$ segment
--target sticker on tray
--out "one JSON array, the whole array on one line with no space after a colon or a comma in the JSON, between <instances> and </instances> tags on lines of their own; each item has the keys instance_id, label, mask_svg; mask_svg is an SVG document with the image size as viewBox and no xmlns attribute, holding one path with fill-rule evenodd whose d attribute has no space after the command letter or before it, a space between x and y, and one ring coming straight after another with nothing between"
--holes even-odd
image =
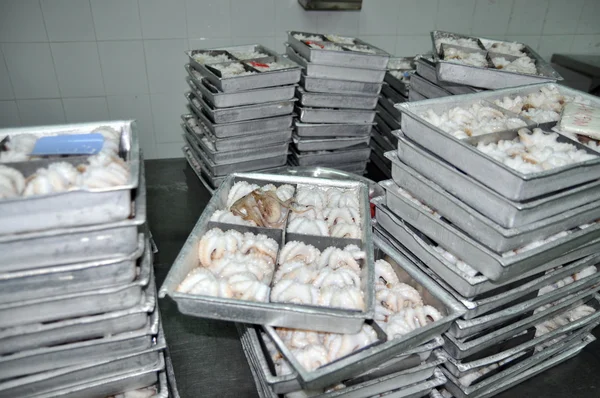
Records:
<instances>
[{"instance_id":1,"label":"sticker on tray","mask_svg":"<svg viewBox=\"0 0 600 398\"><path fill-rule=\"evenodd\" d=\"M580 103L569 103L564 107L558 127L562 131L582 135L596 139L600 139L600 108Z\"/></svg>"}]
</instances>

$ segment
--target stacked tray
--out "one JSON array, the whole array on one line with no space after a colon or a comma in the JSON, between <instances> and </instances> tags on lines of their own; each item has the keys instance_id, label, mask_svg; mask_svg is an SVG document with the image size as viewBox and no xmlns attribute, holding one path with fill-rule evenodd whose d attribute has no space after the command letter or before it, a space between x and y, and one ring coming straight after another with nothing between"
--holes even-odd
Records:
<instances>
[{"instance_id":1,"label":"stacked tray","mask_svg":"<svg viewBox=\"0 0 600 398\"><path fill-rule=\"evenodd\" d=\"M481 135L475 129L470 137L462 139L456 129L450 133L435 125L434 113L438 116L458 108L467 110L475 103L493 110L494 114L512 118L532 129L539 126L548 131L556 122L536 119L536 114L524 109L517 115L500 106L518 97L527 103L530 95L555 94L554 99L562 106L571 101L600 103L597 98L552 84L543 84L401 104L396 107L402 112L401 130L393 132L398 141L398 148L385 154L392 164L391 179L380 183L387 195L375 200L377 222L375 236L386 240L468 309L443 335L444 372L449 381L447 387L455 397L485 397L493 395L525 379L523 374L533 374L533 369L545 369L588 341L587 333L600 322L596 292L600 289L599 256L600 235L597 173L600 161L596 153L578 141L559 134L544 137L563 144L567 143L588 155L583 162L529 174L514 170L477 149L503 140L528 139L522 130L519 137L516 129Z\"/></svg>"},{"instance_id":2,"label":"stacked tray","mask_svg":"<svg viewBox=\"0 0 600 398\"><path fill-rule=\"evenodd\" d=\"M162 351L165 345L161 332L152 267L152 253L146 232L146 194L143 161L139 148L137 127L134 121L103 122L0 130L0 136L9 138L9 144L0 151L0 158L13 158L22 151L20 162L2 163L0 170L13 179L15 169L25 177L25 190L16 183L14 195L0 198L3 214L0 218L0 319L0 396L43 397L66 395L76 397L111 395L135 389L145 389L163 397L168 396ZM29 158L29 152L21 145L28 140L35 142L39 137L63 134L85 134L95 132L104 135L104 146L98 155Z\"/></svg>"},{"instance_id":3,"label":"stacked tray","mask_svg":"<svg viewBox=\"0 0 600 398\"><path fill-rule=\"evenodd\" d=\"M377 107L377 114L375 118L376 124L372 130L371 149L371 161L387 178L391 178L391 163L385 158L384 153L397 147L397 141L391 132L400 128L400 113L394 108L394 104L408 101L410 80L415 71L415 63L418 57L391 57L388 63L387 70L385 76L385 83L382 88Z\"/></svg>"},{"instance_id":4,"label":"stacked tray","mask_svg":"<svg viewBox=\"0 0 600 398\"><path fill-rule=\"evenodd\" d=\"M273 169L286 165L289 144L292 137L292 115L296 101L294 97L301 73L300 67L288 58L259 44L211 49L186 51L190 61L185 67L188 74L186 79L191 91L185 94L188 101L188 113L182 115L182 126L186 145L184 152L191 166L200 170L211 189L215 189L228 173Z\"/></svg>"},{"instance_id":5,"label":"stacked tray","mask_svg":"<svg viewBox=\"0 0 600 398\"><path fill-rule=\"evenodd\" d=\"M289 58L303 67L303 74L300 85L296 92L297 99L296 118L294 122L294 142L289 164L296 166L325 166L340 167L360 174L364 173L369 156L369 142L371 130L375 122L375 110L382 87L389 54L356 38L293 31L289 31L286 51Z\"/></svg>"}]
</instances>

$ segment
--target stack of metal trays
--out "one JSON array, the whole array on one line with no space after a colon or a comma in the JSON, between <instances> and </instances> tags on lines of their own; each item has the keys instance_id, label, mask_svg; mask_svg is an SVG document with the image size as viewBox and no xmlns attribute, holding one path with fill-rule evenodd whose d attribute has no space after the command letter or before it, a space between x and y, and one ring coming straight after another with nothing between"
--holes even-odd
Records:
<instances>
[{"instance_id":1,"label":"stack of metal trays","mask_svg":"<svg viewBox=\"0 0 600 398\"><path fill-rule=\"evenodd\" d=\"M0 206L3 210L0 220L0 373L0 396L50 397L67 395L71 397L107 396L137 389L163 397L168 395L162 351L165 345L161 332L152 264L152 253L146 232L146 194L143 159L139 149L137 125L134 121L110 121L106 122L9 129L0 130L0 136L9 138L8 145L1 148L0 159L14 159L22 151L26 151L20 162L4 162L0 167L3 177L17 182L11 196L0 196ZM65 134L87 134L93 132L104 134L104 147L99 155L28 158L29 152L22 146L28 141L32 144L41 137ZM19 185L19 172L26 179ZM114 186L114 179L123 182Z\"/></svg>"},{"instance_id":2,"label":"stack of metal trays","mask_svg":"<svg viewBox=\"0 0 600 398\"><path fill-rule=\"evenodd\" d=\"M454 84L466 86L461 89L467 90L477 87L483 89L497 89L522 86L530 84L554 82L563 78L552 68L552 66L527 45L520 43L503 41L434 30L431 34L436 80L443 84L434 87L424 82L419 82L420 93L424 95L426 90L441 96L446 92L454 94L464 94L468 92L455 92ZM429 82L433 84L433 76L430 77Z\"/></svg>"},{"instance_id":3,"label":"stack of metal trays","mask_svg":"<svg viewBox=\"0 0 600 398\"><path fill-rule=\"evenodd\" d=\"M303 74L301 82L296 92L297 99L296 118L294 122L293 150L290 156L290 164L297 166L309 166L313 165L338 167L359 174L364 172L369 158L369 143L371 130L375 122L376 109L390 55L376 47L355 38L336 35L289 31L286 51L289 58L303 67Z\"/></svg>"},{"instance_id":4,"label":"stack of metal trays","mask_svg":"<svg viewBox=\"0 0 600 398\"><path fill-rule=\"evenodd\" d=\"M377 114L375 118L376 125L374 127L371 134L372 138L370 144L372 150L370 160L386 177L391 178L391 162L385 158L384 153L397 147L397 141L391 132L400 128L400 114L394 106L395 104L408 101L410 77L415 73L415 63L418 57L391 57L388 63L387 70L385 76L385 83L382 88L377 107Z\"/></svg>"},{"instance_id":5,"label":"stack of metal trays","mask_svg":"<svg viewBox=\"0 0 600 398\"><path fill-rule=\"evenodd\" d=\"M596 292L600 289L599 256L600 241L599 206L600 183L597 179L600 157L589 147L562 134L544 137L587 153L589 160L540 172L527 174L514 170L479 151L477 143L488 145L517 137L517 129L459 139L433 124L431 117L460 108L466 111L476 103L531 128L540 127L547 130L557 122L535 121L535 112L518 109L519 116L500 106L519 96L527 104L530 96L552 93L559 107L574 100L600 104L598 98L550 83L400 104L402 131L392 132L398 141L398 149L384 154L392 163L392 179L380 182L387 195L375 200L377 225L375 235L385 239L468 309L444 334L445 373L453 396L483 397L498 393L497 385L512 386L528 370L542 367L555 357L565 355L600 322Z\"/></svg>"},{"instance_id":6,"label":"stack of metal trays","mask_svg":"<svg viewBox=\"0 0 600 398\"><path fill-rule=\"evenodd\" d=\"M292 115L296 101L294 96L301 74L301 67L294 62L260 44L187 51L189 62L185 67L188 74L186 79L191 91L185 94L188 101L188 112L181 116L188 162L199 164L211 189L215 189L226 175L234 172L261 171L283 166L287 163L288 148L292 137Z\"/></svg>"}]
</instances>

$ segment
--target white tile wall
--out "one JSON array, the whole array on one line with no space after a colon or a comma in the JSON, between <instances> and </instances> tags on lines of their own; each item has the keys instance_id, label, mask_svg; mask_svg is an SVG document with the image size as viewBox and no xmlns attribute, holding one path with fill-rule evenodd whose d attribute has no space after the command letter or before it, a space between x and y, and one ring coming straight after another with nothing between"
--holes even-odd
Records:
<instances>
[{"instance_id":1,"label":"white tile wall","mask_svg":"<svg viewBox=\"0 0 600 398\"><path fill-rule=\"evenodd\" d=\"M184 50L191 48L206 48L259 42L283 52L287 30L319 31L357 36L397 55L411 55L431 49L429 31L436 29L526 42L548 59L554 52L600 54L600 0L364 0L362 12L306 12L294 0L0 0L0 126L43 124L111 118L138 120L142 148L147 158L181 156L182 141L178 115L185 112Z\"/></svg>"}]
</instances>

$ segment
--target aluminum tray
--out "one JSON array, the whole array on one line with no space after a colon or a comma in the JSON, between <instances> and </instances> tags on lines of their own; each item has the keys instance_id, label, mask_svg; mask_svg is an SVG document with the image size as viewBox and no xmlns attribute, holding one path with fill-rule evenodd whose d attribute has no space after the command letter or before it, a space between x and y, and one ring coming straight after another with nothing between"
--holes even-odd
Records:
<instances>
[{"instance_id":1,"label":"aluminum tray","mask_svg":"<svg viewBox=\"0 0 600 398\"><path fill-rule=\"evenodd\" d=\"M397 145L398 140L392 133L392 127L390 127L386 121L382 118L383 114L381 111L381 107L378 111L378 115L376 115L375 121L377 125L378 130L394 148L397 148L398 144Z\"/></svg>"},{"instance_id":2,"label":"aluminum tray","mask_svg":"<svg viewBox=\"0 0 600 398\"><path fill-rule=\"evenodd\" d=\"M158 332L159 321L158 312L153 315L153 320L144 327L136 331L119 334L102 338L24 351L0 357L0 381L13 378L85 363L92 362L114 356L130 354L148 349L152 346L154 337Z\"/></svg>"},{"instance_id":3,"label":"aluminum tray","mask_svg":"<svg viewBox=\"0 0 600 398\"><path fill-rule=\"evenodd\" d=\"M240 122L216 124L210 121L207 113L200 108L197 108L194 104L190 104L189 109L210 132L214 136L218 138L226 138L237 137L257 133L262 133L278 131L289 129L292 123L292 114L288 115Z\"/></svg>"},{"instance_id":4,"label":"aluminum tray","mask_svg":"<svg viewBox=\"0 0 600 398\"><path fill-rule=\"evenodd\" d=\"M366 311L361 311L280 303L265 303L179 293L175 290L191 269L198 265L197 243L209 227L209 219L216 210L224 208L228 192L237 180L258 180L265 183L302 184L358 189L360 191L361 215L370 214L368 187L362 182L325 179L268 174L249 173L230 175L214 194L183 247L160 290L160 297L170 296L177 304L180 312L190 315L257 324L296 328L307 328L338 333L357 333L366 319L373 315L373 270L371 228L367 222L363 222L362 231L362 249L367 253L366 266L363 270L362 279ZM231 226L235 229L242 229L256 232L273 231L273 237L277 237L278 230L257 229L252 227ZM330 240L318 238L310 242L314 245L328 245L333 243L335 239ZM278 238L281 244L282 238L280 234ZM337 322L330 322L333 318ZM358 240L352 240L358 244Z\"/></svg>"},{"instance_id":5,"label":"aluminum tray","mask_svg":"<svg viewBox=\"0 0 600 398\"><path fill-rule=\"evenodd\" d=\"M521 203L508 200L485 186L404 137L401 133L397 131L396 136L398 140L398 156L402 162L406 164L484 215L506 228L518 227L541 220L600 199L600 180L593 181L568 190ZM392 175L398 183L402 183L397 168L393 163L392 170Z\"/></svg>"},{"instance_id":6,"label":"aluminum tray","mask_svg":"<svg viewBox=\"0 0 600 398\"><path fill-rule=\"evenodd\" d=\"M373 129L372 136L373 140L371 143L371 146L373 146L373 141L376 143L380 149L380 156L385 162L389 164L389 167L391 171L391 162L389 159L385 158L384 153L390 150L389 148L394 148L395 145L390 141L386 135L380 131L379 125Z\"/></svg>"},{"instance_id":7,"label":"aluminum tray","mask_svg":"<svg viewBox=\"0 0 600 398\"><path fill-rule=\"evenodd\" d=\"M109 126L121 132L120 155L128 164L130 168L129 180L125 185L102 189L86 189L27 197L20 197L0 200L0 211L2 215L0 226L0 235L9 239L15 234L61 228L107 223L126 219L131 213L132 190L138 187L140 176L140 153L138 139L138 130L135 121L108 121L102 122L0 129L0 137L30 134L40 137L54 135L83 134L88 133L101 126ZM4 164L22 171L27 178L39 168L46 167L57 159L46 159L26 162ZM69 161L68 156L60 161ZM75 157L73 162L81 158Z\"/></svg>"},{"instance_id":8,"label":"aluminum tray","mask_svg":"<svg viewBox=\"0 0 600 398\"><path fill-rule=\"evenodd\" d=\"M532 367L538 365L553 356L569 348L581 343L583 338L582 333L576 333L576 335L567 337L565 340L545 349L522 361L510 365L510 362L499 372L479 382L468 387L463 387L457 379L449 371L444 368L442 370L448 379L447 388L453 393L455 397L461 398L472 397L478 397L480 391L491 388L496 384L509 379L514 375L523 372Z\"/></svg>"},{"instance_id":9,"label":"aluminum tray","mask_svg":"<svg viewBox=\"0 0 600 398\"><path fill-rule=\"evenodd\" d=\"M294 145L298 151L312 151L335 150L348 148L364 144L368 145L370 140L370 136L362 137L337 137L328 139L324 138L318 138L308 139L295 136L293 138Z\"/></svg>"},{"instance_id":10,"label":"aluminum tray","mask_svg":"<svg viewBox=\"0 0 600 398\"><path fill-rule=\"evenodd\" d=\"M229 93L222 92L208 81L208 79L204 78L189 64L184 67L188 73L191 80L188 84L210 103L213 107L220 108L235 107L254 104L259 104L273 102L278 102L293 99L296 85L291 85Z\"/></svg>"},{"instance_id":11,"label":"aluminum tray","mask_svg":"<svg viewBox=\"0 0 600 398\"><path fill-rule=\"evenodd\" d=\"M385 123L388 127L390 131L400 129L401 126L399 121L398 121L390 114L386 108L384 108L382 104L378 104L377 109L376 107L377 112L377 116L381 118L381 120L385 122Z\"/></svg>"},{"instance_id":12,"label":"aluminum tray","mask_svg":"<svg viewBox=\"0 0 600 398\"><path fill-rule=\"evenodd\" d=\"M428 98L422 94L417 91L417 90L412 89L409 91L408 98L408 102L415 102L427 100Z\"/></svg>"},{"instance_id":13,"label":"aluminum tray","mask_svg":"<svg viewBox=\"0 0 600 398\"><path fill-rule=\"evenodd\" d=\"M206 137L201 137L191 134L182 126L186 137L188 141L193 141L202 151L205 156L218 166L225 164L245 162L275 156L282 154L287 154L288 151L289 141L268 145L269 143L263 141L263 146L258 148L239 149L231 151L218 151Z\"/></svg>"},{"instance_id":14,"label":"aluminum tray","mask_svg":"<svg viewBox=\"0 0 600 398\"><path fill-rule=\"evenodd\" d=\"M333 123L337 124L344 123L353 123L358 124L373 123L376 111L366 110L348 109L318 108L296 107L300 122L311 123Z\"/></svg>"},{"instance_id":15,"label":"aluminum tray","mask_svg":"<svg viewBox=\"0 0 600 398\"><path fill-rule=\"evenodd\" d=\"M416 63L416 71L418 75L432 83L442 88L455 95L469 94L479 92L483 90L481 89L467 85L457 84L453 84L443 83L438 80L437 75L436 68L436 64L427 60L420 58Z\"/></svg>"},{"instance_id":16,"label":"aluminum tray","mask_svg":"<svg viewBox=\"0 0 600 398\"><path fill-rule=\"evenodd\" d=\"M585 251L574 251L582 246L590 244L600 232L600 224L596 223L588 228L574 232L569 235L525 252L506 257L489 250L472 239L447 222L426 213L417 212L419 218L406 221L414 223L416 228L443 247L448 248L460 258L496 283L501 283L507 281L543 265L552 268L574 260L573 254L584 256L590 254ZM377 219L383 228L394 235L396 231L404 221L399 218L388 209L380 204L378 208Z\"/></svg>"},{"instance_id":17,"label":"aluminum tray","mask_svg":"<svg viewBox=\"0 0 600 398\"><path fill-rule=\"evenodd\" d=\"M388 123L392 127L394 127L400 123L401 119L401 112L395 107L395 103L390 99L385 97L381 97L378 103L389 115L396 123Z\"/></svg>"},{"instance_id":18,"label":"aluminum tray","mask_svg":"<svg viewBox=\"0 0 600 398\"><path fill-rule=\"evenodd\" d=\"M0 396L13 397L33 397L38 398L55 397L56 391L60 391L70 387L79 385L84 381L92 382L102 380L107 378L145 370L152 370L157 371L164 368L164 363L161 351L166 347L163 335L159 334L158 341L152 348L133 354L122 355L97 361L45 372L7 381L0 383Z\"/></svg>"},{"instance_id":19,"label":"aluminum tray","mask_svg":"<svg viewBox=\"0 0 600 398\"><path fill-rule=\"evenodd\" d=\"M387 84L397 92L404 97L408 97L409 93L409 82L404 82L394 76L388 71L385 75L384 80Z\"/></svg>"},{"instance_id":20,"label":"aluminum tray","mask_svg":"<svg viewBox=\"0 0 600 398\"><path fill-rule=\"evenodd\" d=\"M416 264L467 308L467 312L463 315L463 319L471 319L490 312L524 300L527 295L538 290L542 287L560 280L598 262L599 256L595 253L551 271L539 270L522 275L501 285L495 285L482 275L471 277L465 275L454 265L450 263L439 253L433 249L434 243L426 237L411 229L405 225L403 229L399 229L398 234L393 237L386 231L377 226L375 230L377 234L389 239L396 248L408 256L407 250L421 261L415 261ZM470 293L477 293L470 296L462 295L454 289L453 285L457 285Z\"/></svg>"},{"instance_id":21,"label":"aluminum tray","mask_svg":"<svg viewBox=\"0 0 600 398\"><path fill-rule=\"evenodd\" d=\"M573 332L583 330L585 334L600 322L600 305L599 301L600 297L596 296L591 301L586 304L595 308L596 312L588 316L562 326L550 332L535 338L517 346L495 354L490 356L471 361L464 361L455 359L442 350L441 355L447 360L445 367L456 377L460 377L465 373L500 361L527 350L536 346Z\"/></svg>"},{"instance_id":22,"label":"aluminum tray","mask_svg":"<svg viewBox=\"0 0 600 398\"><path fill-rule=\"evenodd\" d=\"M135 190L134 215L131 219L98 225L78 227L72 227L13 235L0 236L0 271L7 272L65 264L123 257L127 256L137 251L139 239L138 230L146 221L146 195L145 178L142 167L139 188Z\"/></svg>"},{"instance_id":23,"label":"aluminum tray","mask_svg":"<svg viewBox=\"0 0 600 398\"><path fill-rule=\"evenodd\" d=\"M449 91L444 88L433 83L416 74L411 77L410 84L410 88L422 93L425 97L430 98L434 98L452 96L453 94Z\"/></svg>"},{"instance_id":24,"label":"aluminum tray","mask_svg":"<svg viewBox=\"0 0 600 398\"><path fill-rule=\"evenodd\" d=\"M415 215L413 206L408 207L408 199L402 197L398 189L399 185L409 192L416 198L430 206L472 238L494 251L501 253L524 246L534 241L539 240L593 221L600 217L600 203L590 203L533 223L510 229L504 228L482 215L476 212L462 201L454 197L430 180L422 176L414 170L398 161L396 151L392 151L387 155L390 160L395 161L395 176L401 182L398 186L394 180L381 181L387 191L387 206L401 218L409 220Z\"/></svg>"},{"instance_id":25,"label":"aluminum tray","mask_svg":"<svg viewBox=\"0 0 600 398\"><path fill-rule=\"evenodd\" d=\"M84 292L65 294L0 305L0 324L5 328L32 323L56 321L58 320L127 309L135 306L143 300L143 287L148 284L150 277L152 264L150 248L147 246L140 266L142 270L134 282L124 285L120 284Z\"/></svg>"},{"instance_id":26,"label":"aluminum tray","mask_svg":"<svg viewBox=\"0 0 600 398\"><path fill-rule=\"evenodd\" d=\"M384 397L391 398L417 398L426 396L429 394L431 394L434 389L445 384L447 380L440 369L436 369L432 378L428 380L410 385L406 387L386 393Z\"/></svg>"},{"instance_id":27,"label":"aluminum tray","mask_svg":"<svg viewBox=\"0 0 600 398\"><path fill-rule=\"evenodd\" d=\"M433 47L434 59L436 63L437 76L440 81L456 83L491 89L497 89L551 81L563 80L561 76L547 62L528 46L524 45L527 55L534 60L537 68L538 74L534 75L530 74L524 74L489 68L484 68L446 61L440 58L435 43L437 38L441 36L463 37L478 40L496 41L498 40L485 39L478 37L459 35L447 32L439 31L432 31L431 35Z\"/></svg>"},{"instance_id":28,"label":"aluminum tray","mask_svg":"<svg viewBox=\"0 0 600 398\"><path fill-rule=\"evenodd\" d=\"M199 158L203 167L205 166L209 176L216 177L225 176L234 172L242 172L273 168L285 165L287 160L287 155L288 151L286 150L281 153L274 156L271 154L267 154L266 157L234 163L230 163L216 164L210 160L204 151L194 142L185 137L185 140Z\"/></svg>"},{"instance_id":29,"label":"aluminum tray","mask_svg":"<svg viewBox=\"0 0 600 398\"><path fill-rule=\"evenodd\" d=\"M208 115L211 121L217 124L226 123L233 123L257 119L262 119L290 114L292 113L295 101L295 99L252 105L241 106L232 108L211 108L202 98L198 97L192 92L185 93L186 99L197 109L203 109Z\"/></svg>"},{"instance_id":30,"label":"aluminum tray","mask_svg":"<svg viewBox=\"0 0 600 398\"><path fill-rule=\"evenodd\" d=\"M186 115L182 115L182 119L185 123L186 129L190 134L205 137L212 145L216 151L232 151L255 148L262 146L267 142L274 145L279 143L290 142L292 133L292 129L286 129L279 131L257 134L252 134L229 138L216 138L203 123L199 121L191 113Z\"/></svg>"},{"instance_id":31,"label":"aluminum tray","mask_svg":"<svg viewBox=\"0 0 600 398\"><path fill-rule=\"evenodd\" d=\"M329 166L332 168L335 167L335 171L341 172L345 172L353 174L357 176L362 176L366 171L366 167L369 161L370 160L364 161L338 164ZM299 166L296 159L291 156L288 160L289 169L301 168L306 166Z\"/></svg>"},{"instance_id":32,"label":"aluminum tray","mask_svg":"<svg viewBox=\"0 0 600 398\"><path fill-rule=\"evenodd\" d=\"M272 56L268 58L255 59L270 62L288 63L290 67L285 69L266 72L261 72L251 75L223 78L219 76L215 73L215 69L197 63L192 57L193 50L186 52L194 69L198 70L210 83L222 92L227 93L250 90L269 87L289 85L295 84L299 82L301 73L301 68L295 63L283 56ZM256 70L249 67L250 70ZM243 63L246 61L239 61Z\"/></svg>"},{"instance_id":33,"label":"aluminum tray","mask_svg":"<svg viewBox=\"0 0 600 398\"><path fill-rule=\"evenodd\" d=\"M296 90L297 96L301 105L307 107L343 108L344 109L359 109L372 110L376 107L379 96L378 94L370 95L344 94L322 93L304 91L300 86Z\"/></svg>"},{"instance_id":34,"label":"aluminum tray","mask_svg":"<svg viewBox=\"0 0 600 398\"><path fill-rule=\"evenodd\" d=\"M215 186L211 183L200 165L200 162L192 152L186 144L183 148L184 155L189 165L207 191L212 195L216 189Z\"/></svg>"},{"instance_id":35,"label":"aluminum tray","mask_svg":"<svg viewBox=\"0 0 600 398\"><path fill-rule=\"evenodd\" d=\"M368 146L360 148L350 148L346 150L330 151L320 151L314 152L298 153L292 148L290 159L296 159L298 166L330 166L334 168L340 164L365 161L369 158L371 150Z\"/></svg>"},{"instance_id":36,"label":"aluminum tray","mask_svg":"<svg viewBox=\"0 0 600 398\"><path fill-rule=\"evenodd\" d=\"M350 94L362 94L367 95L369 94L376 95L380 93L382 89L383 83L371 83L349 80L345 80L321 78L310 76L302 75L300 84L306 91L311 92Z\"/></svg>"},{"instance_id":37,"label":"aluminum tray","mask_svg":"<svg viewBox=\"0 0 600 398\"><path fill-rule=\"evenodd\" d=\"M550 359L546 360L539 364L504 381L484 390L479 393L477 398L489 398L517 385L524 381L529 379L579 354L583 348L595 340L593 335L589 334L580 342L556 355Z\"/></svg>"},{"instance_id":38,"label":"aluminum tray","mask_svg":"<svg viewBox=\"0 0 600 398\"><path fill-rule=\"evenodd\" d=\"M343 79L349 79L356 82L369 83L380 83L383 81L386 71L385 69L367 69L354 67L340 66L335 66L309 62L299 54L290 46L286 44L286 53L289 58L304 68L304 74L308 76L317 78L338 80Z\"/></svg>"},{"instance_id":39,"label":"aluminum tray","mask_svg":"<svg viewBox=\"0 0 600 398\"><path fill-rule=\"evenodd\" d=\"M405 103L396 105L403 112L402 123L402 131L408 138L439 156L506 198L518 201L526 200L594 180L600 169L600 158L537 173L524 174L510 168L479 151L474 145L481 140L488 142L496 141L500 139L511 139L517 137L517 130L489 134L477 136L467 140L460 140L427 122L419 116L424 110L429 109L439 112L459 106L455 100L451 101L447 98L441 98L415 104ZM559 134L557 141L571 144L592 154L598 154L590 148ZM478 102L478 94L473 94L464 97L464 104Z\"/></svg>"},{"instance_id":40,"label":"aluminum tray","mask_svg":"<svg viewBox=\"0 0 600 398\"><path fill-rule=\"evenodd\" d=\"M348 137L367 136L370 134L373 124L347 124L343 123L335 124L311 124L295 121L294 126L296 135L299 137Z\"/></svg>"},{"instance_id":41,"label":"aluminum tray","mask_svg":"<svg viewBox=\"0 0 600 398\"><path fill-rule=\"evenodd\" d=\"M405 102L409 99L404 95L395 90L391 85L387 84L382 89L382 96L395 103L398 103Z\"/></svg>"},{"instance_id":42,"label":"aluminum tray","mask_svg":"<svg viewBox=\"0 0 600 398\"><path fill-rule=\"evenodd\" d=\"M35 398L52 397L71 398L110 397L125 392L129 392L154 385L157 385L158 389L157 393L147 398L169 398L169 388L165 371L165 360L161 357L159 363L153 367L134 371L119 375L84 383L58 390L53 391L50 396L46 395L35 395Z\"/></svg>"},{"instance_id":43,"label":"aluminum tray","mask_svg":"<svg viewBox=\"0 0 600 398\"><path fill-rule=\"evenodd\" d=\"M400 280L410 284L421 292L425 302L435 307L446 315L442 319L411 332L400 338L392 340L361 350L354 354L324 366L313 371L308 371L298 363L294 356L281 339L273 327L265 326L265 329L279 350L298 374L303 387L308 389L321 388L334 384L349 377L355 376L370 368L381 364L393 357L416 347L430 340L435 336L445 332L449 328L451 323L462 315L464 308L457 301L444 291L407 259L386 242L378 237L374 237L373 241L376 249L375 258L382 258L388 255L391 259L395 270Z\"/></svg>"},{"instance_id":44,"label":"aluminum tray","mask_svg":"<svg viewBox=\"0 0 600 398\"><path fill-rule=\"evenodd\" d=\"M456 359L465 359L469 361L483 358L487 356L495 354L505 350L503 342L504 342L522 333L533 326L554 317L560 313L578 306L588 301L596 294L592 289L573 294L573 295L565 297L556 302L553 306L521 320L517 322L497 329L473 339L457 339L449 335L444 336L445 341L444 350L451 356Z\"/></svg>"},{"instance_id":45,"label":"aluminum tray","mask_svg":"<svg viewBox=\"0 0 600 398\"><path fill-rule=\"evenodd\" d=\"M311 33L294 31L288 31L287 43L306 59L311 62L319 63L329 65L355 65L361 67L368 68L381 69L386 68L390 57L388 53L357 38L354 39L355 44L367 46L376 51L372 54L348 50L340 51L332 51L312 48L293 36L299 33L309 36L314 35L323 36L323 35ZM323 41L328 41L325 37Z\"/></svg>"}]
</instances>

